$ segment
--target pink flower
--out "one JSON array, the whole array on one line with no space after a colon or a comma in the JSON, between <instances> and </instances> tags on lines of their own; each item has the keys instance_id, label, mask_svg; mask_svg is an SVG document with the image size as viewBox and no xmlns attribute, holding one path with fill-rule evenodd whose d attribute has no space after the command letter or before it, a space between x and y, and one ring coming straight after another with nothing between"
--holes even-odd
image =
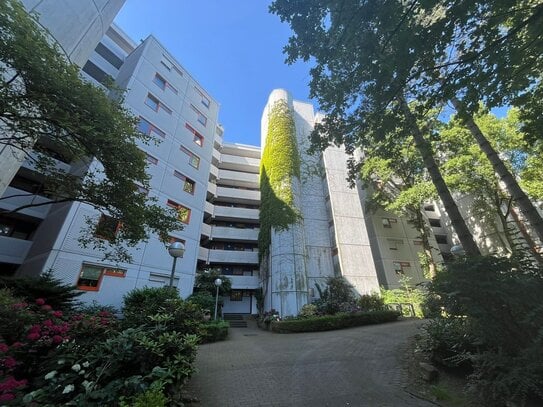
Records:
<instances>
[{"instance_id":1,"label":"pink flower","mask_svg":"<svg viewBox=\"0 0 543 407\"><path fill-rule=\"evenodd\" d=\"M20 342L14 342L11 346L12 349L17 349L23 346L24 345Z\"/></svg>"},{"instance_id":2,"label":"pink flower","mask_svg":"<svg viewBox=\"0 0 543 407\"><path fill-rule=\"evenodd\" d=\"M45 304L45 300L43 298L39 298L35 300L35 302L36 304L41 306Z\"/></svg>"},{"instance_id":3,"label":"pink flower","mask_svg":"<svg viewBox=\"0 0 543 407\"><path fill-rule=\"evenodd\" d=\"M14 399L15 397L15 395L11 393L0 394L0 401L9 401Z\"/></svg>"},{"instance_id":4,"label":"pink flower","mask_svg":"<svg viewBox=\"0 0 543 407\"><path fill-rule=\"evenodd\" d=\"M8 351L9 349L9 347L4 343L0 343L0 352L4 353Z\"/></svg>"},{"instance_id":5,"label":"pink flower","mask_svg":"<svg viewBox=\"0 0 543 407\"><path fill-rule=\"evenodd\" d=\"M52 309L52 307L51 306L46 304L47 305L42 305L41 308L42 310L47 311L51 311Z\"/></svg>"},{"instance_id":6,"label":"pink flower","mask_svg":"<svg viewBox=\"0 0 543 407\"><path fill-rule=\"evenodd\" d=\"M100 311L98 314L99 316L104 317L109 317L111 315L108 311L102 310L104 311Z\"/></svg>"},{"instance_id":7,"label":"pink flower","mask_svg":"<svg viewBox=\"0 0 543 407\"><path fill-rule=\"evenodd\" d=\"M28 305L25 303L17 303L12 305L12 307L15 309L20 309L25 307Z\"/></svg>"},{"instance_id":8,"label":"pink flower","mask_svg":"<svg viewBox=\"0 0 543 407\"><path fill-rule=\"evenodd\" d=\"M40 338L40 334L36 332L33 332L29 334L28 333L27 338L30 340L36 341L37 340Z\"/></svg>"},{"instance_id":9,"label":"pink flower","mask_svg":"<svg viewBox=\"0 0 543 407\"><path fill-rule=\"evenodd\" d=\"M54 335L52 338L53 343L58 344L62 342L63 340L63 338L59 335Z\"/></svg>"},{"instance_id":10,"label":"pink flower","mask_svg":"<svg viewBox=\"0 0 543 407\"><path fill-rule=\"evenodd\" d=\"M63 315L62 311L55 311L51 314L55 317L59 318Z\"/></svg>"},{"instance_id":11,"label":"pink flower","mask_svg":"<svg viewBox=\"0 0 543 407\"><path fill-rule=\"evenodd\" d=\"M44 326L48 327L52 327L54 325L52 321L53 320L47 319L49 320L45 320L43 323Z\"/></svg>"},{"instance_id":12,"label":"pink flower","mask_svg":"<svg viewBox=\"0 0 543 407\"><path fill-rule=\"evenodd\" d=\"M16 366L17 362L14 358L10 356L11 357L7 357L3 362L5 367L6 366L8 368L14 368L12 367Z\"/></svg>"}]
</instances>

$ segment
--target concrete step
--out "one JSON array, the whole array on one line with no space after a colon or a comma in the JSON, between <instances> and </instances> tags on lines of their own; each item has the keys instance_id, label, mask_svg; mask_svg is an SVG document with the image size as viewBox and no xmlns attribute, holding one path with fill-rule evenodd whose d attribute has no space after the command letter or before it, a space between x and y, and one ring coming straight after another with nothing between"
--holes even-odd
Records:
<instances>
[{"instance_id":1,"label":"concrete step","mask_svg":"<svg viewBox=\"0 0 543 407\"><path fill-rule=\"evenodd\" d=\"M226 313L224 314L223 315L223 319L227 321L239 320L243 322L244 318L243 314Z\"/></svg>"}]
</instances>

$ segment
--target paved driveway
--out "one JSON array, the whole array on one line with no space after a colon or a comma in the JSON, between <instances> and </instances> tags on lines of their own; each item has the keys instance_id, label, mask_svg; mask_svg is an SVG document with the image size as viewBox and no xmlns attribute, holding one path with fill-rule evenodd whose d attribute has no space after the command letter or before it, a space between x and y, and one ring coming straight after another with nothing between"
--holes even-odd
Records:
<instances>
[{"instance_id":1,"label":"paved driveway","mask_svg":"<svg viewBox=\"0 0 543 407\"><path fill-rule=\"evenodd\" d=\"M274 334L251 327L230 329L230 338L226 341L201 346L197 360L198 371L189 384L189 391L201 400L199 405L203 407L258 406L306 406L311 407L332 406L430 406L434 404L416 398L405 391L406 373L400 362L408 338L416 333L420 323L415 321L403 321L392 323L317 333L289 334Z\"/></svg>"}]
</instances>

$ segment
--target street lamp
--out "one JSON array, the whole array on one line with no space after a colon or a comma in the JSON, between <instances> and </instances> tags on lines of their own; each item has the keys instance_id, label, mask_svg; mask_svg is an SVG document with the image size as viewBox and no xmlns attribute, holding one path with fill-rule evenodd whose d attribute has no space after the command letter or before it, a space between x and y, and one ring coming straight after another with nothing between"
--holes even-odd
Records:
<instances>
[{"instance_id":1,"label":"street lamp","mask_svg":"<svg viewBox=\"0 0 543 407\"><path fill-rule=\"evenodd\" d=\"M179 242L173 242L173 243L169 245L168 250L169 254L173 257L173 264L169 282L169 286L172 287L174 278L176 263L178 257L182 258L185 251L185 247L183 243Z\"/></svg>"},{"instance_id":2,"label":"street lamp","mask_svg":"<svg viewBox=\"0 0 543 407\"><path fill-rule=\"evenodd\" d=\"M218 320L217 319L218 299L219 289L222 284L222 280L219 278L217 278L214 282L214 283L216 287L216 298L215 305L214 320Z\"/></svg>"}]
</instances>

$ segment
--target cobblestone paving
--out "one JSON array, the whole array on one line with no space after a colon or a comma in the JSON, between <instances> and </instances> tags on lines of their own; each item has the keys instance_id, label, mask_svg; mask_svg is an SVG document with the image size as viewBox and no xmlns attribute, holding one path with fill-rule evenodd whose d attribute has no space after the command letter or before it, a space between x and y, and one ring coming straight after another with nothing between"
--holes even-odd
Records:
<instances>
[{"instance_id":1,"label":"cobblestone paving","mask_svg":"<svg viewBox=\"0 0 543 407\"><path fill-rule=\"evenodd\" d=\"M197 360L198 371L189 384L189 392L200 399L200 403L191 405L204 407L259 406L306 406L310 407L363 406L373 407L398 406L431 406L435 404L414 397L405 390L407 372L402 368L401 359L408 338L416 333L420 323L414 320L318 333L288 334L273 334L255 327L230 329L230 338L226 341L201 346Z\"/></svg>"}]
</instances>

